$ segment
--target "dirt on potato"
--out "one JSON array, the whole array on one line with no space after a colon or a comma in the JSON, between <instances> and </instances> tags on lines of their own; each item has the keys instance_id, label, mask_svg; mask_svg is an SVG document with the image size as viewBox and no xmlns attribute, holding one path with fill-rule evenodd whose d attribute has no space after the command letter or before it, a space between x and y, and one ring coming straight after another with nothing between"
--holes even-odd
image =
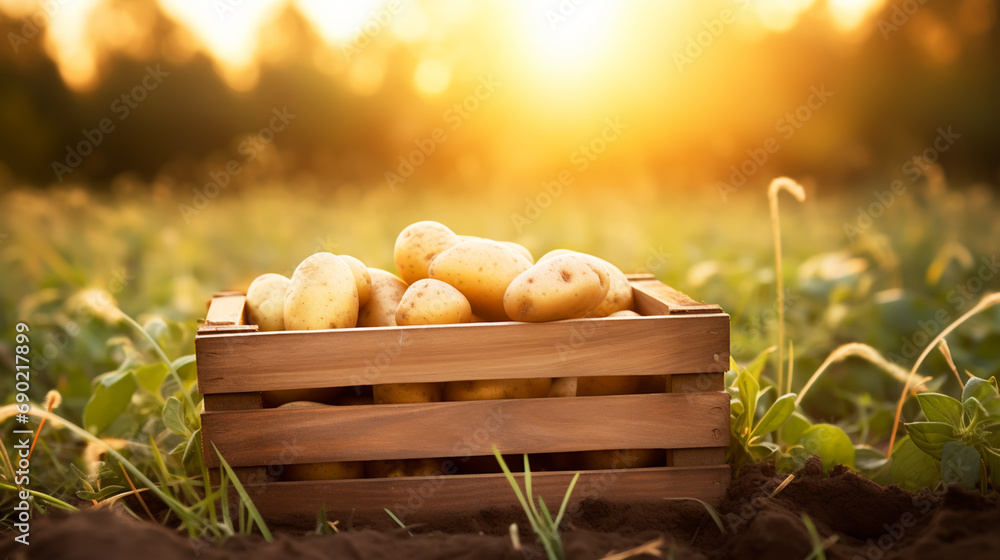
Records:
<instances>
[{"instance_id":1,"label":"dirt on potato","mask_svg":"<svg viewBox=\"0 0 1000 560\"><path fill-rule=\"evenodd\" d=\"M564 532L565 549L569 559L596 559L662 538L661 557L667 558L672 546L674 558L754 558L803 559L812 553L815 543L801 518L804 513L815 525L828 559L875 560L903 558L959 559L997 558L1000 551L1000 504L996 495L985 497L956 488L909 493L893 485L880 486L844 468L836 468L825 478L815 457L778 494L773 494L785 478L766 465L748 466L734 479L719 509L725 529L724 534L697 501L653 500L638 502L587 500ZM81 558L163 560L180 558L261 560L345 558L349 559L446 558L474 560L544 558L544 552L529 534L523 512L512 508L487 508L472 516L440 517L433 524L411 527L412 537L404 529L341 526L339 535L319 536L274 526L275 542L267 543L260 537L234 537L218 546L187 538L180 532L106 511L50 515L33 520L29 547L15 542L10 532L0 542L0 557L56 560ZM510 524L520 526L521 551L514 549L510 535ZM635 558L655 558L647 554Z\"/></svg>"}]
</instances>

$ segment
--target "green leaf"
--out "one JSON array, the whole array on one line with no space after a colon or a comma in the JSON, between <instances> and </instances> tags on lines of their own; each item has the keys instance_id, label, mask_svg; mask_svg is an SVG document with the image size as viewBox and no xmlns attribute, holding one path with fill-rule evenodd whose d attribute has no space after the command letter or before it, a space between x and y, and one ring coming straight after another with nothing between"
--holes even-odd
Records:
<instances>
[{"instance_id":1,"label":"green leaf","mask_svg":"<svg viewBox=\"0 0 1000 560\"><path fill-rule=\"evenodd\" d=\"M977 450L955 441L946 442L942 449L941 471L942 479L946 484L956 484L968 490L973 489L980 480L980 456Z\"/></svg>"},{"instance_id":2,"label":"green leaf","mask_svg":"<svg viewBox=\"0 0 1000 560\"><path fill-rule=\"evenodd\" d=\"M788 419L794 411L796 394L791 393L782 396L776 400L764 415L760 422L755 426L750 437L756 437L768 434L780 428Z\"/></svg>"},{"instance_id":3,"label":"green leaf","mask_svg":"<svg viewBox=\"0 0 1000 560\"><path fill-rule=\"evenodd\" d=\"M737 387L740 393L740 399L743 403L745 408L744 422L742 428L749 432L752 427L753 420L757 405L759 393L759 384L749 373L744 370L739 375L737 379Z\"/></svg>"},{"instance_id":4,"label":"green leaf","mask_svg":"<svg viewBox=\"0 0 1000 560\"><path fill-rule=\"evenodd\" d=\"M139 386L152 393L159 394L160 387L169 373L169 368L164 362L155 362L157 363L141 366L135 370L135 375Z\"/></svg>"},{"instance_id":5,"label":"green leaf","mask_svg":"<svg viewBox=\"0 0 1000 560\"><path fill-rule=\"evenodd\" d=\"M940 462L932 456L919 449L908 436L904 436L897 443L893 450L891 458L891 471L892 480L901 487L910 491L915 491L933 486L941 479L941 471Z\"/></svg>"},{"instance_id":6,"label":"green leaf","mask_svg":"<svg viewBox=\"0 0 1000 560\"><path fill-rule=\"evenodd\" d=\"M731 416L735 418L738 417L745 412L743 404L737 400L731 400L730 406L731 410Z\"/></svg>"},{"instance_id":7,"label":"green leaf","mask_svg":"<svg viewBox=\"0 0 1000 560\"><path fill-rule=\"evenodd\" d=\"M905 424L906 429L914 444L923 451L931 455L936 459L940 460L942 455L942 449L945 443L956 440L956 433L954 428L948 424L939 422L916 422Z\"/></svg>"},{"instance_id":8,"label":"green leaf","mask_svg":"<svg viewBox=\"0 0 1000 560\"><path fill-rule=\"evenodd\" d=\"M780 448L775 444L771 442L760 442L752 445L749 450L752 456L757 460L762 460L772 456L773 455L780 452Z\"/></svg>"},{"instance_id":9,"label":"green leaf","mask_svg":"<svg viewBox=\"0 0 1000 560\"><path fill-rule=\"evenodd\" d=\"M989 472L991 482L993 486L994 490L1000 490L1000 451L992 448L983 448L982 451L983 451L982 455L987 465Z\"/></svg>"},{"instance_id":10,"label":"green leaf","mask_svg":"<svg viewBox=\"0 0 1000 560\"><path fill-rule=\"evenodd\" d=\"M777 346L772 346L765 349L755 357L745 369L755 380L759 381L761 373L770 356L777 348Z\"/></svg>"},{"instance_id":11,"label":"green leaf","mask_svg":"<svg viewBox=\"0 0 1000 560\"><path fill-rule=\"evenodd\" d=\"M869 446L860 445L855 447L855 465L859 471L876 471L884 467L890 460L880 451Z\"/></svg>"},{"instance_id":12,"label":"green leaf","mask_svg":"<svg viewBox=\"0 0 1000 560\"><path fill-rule=\"evenodd\" d=\"M781 441L787 445L795 445L800 442L802 434L813 425L804 415L798 412L793 412L781 428L780 435Z\"/></svg>"},{"instance_id":13,"label":"green leaf","mask_svg":"<svg viewBox=\"0 0 1000 560\"><path fill-rule=\"evenodd\" d=\"M916 397L920 406L928 421L933 422L940 422L948 424L952 426L956 429L961 429L962 425L963 409L962 402L949 396L938 393L919 393Z\"/></svg>"},{"instance_id":14,"label":"green leaf","mask_svg":"<svg viewBox=\"0 0 1000 560\"><path fill-rule=\"evenodd\" d=\"M84 409L83 422L87 430L96 435L106 428L123 413L129 404L137 386L136 380L132 370L125 370L102 378L96 385L94 391Z\"/></svg>"},{"instance_id":15,"label":"green leaf","mask_svg":"<svg viewBox=\"0 0 1000 560\"><path fill-rule=\"evenodd\" d=\"M964 401L971 397L977 398L984 406L995 399L1000 398L1000 392L998 392L996 377L992 377L988 380L977 377L973 377L966 381L962 396L962 400Z\"/></svg>"},{"instance_id":16,"label":"green leaf","mask_svg":"<svg viewBox=\"0 0 1000 560\"><path fill-rule=\"evenodd\" d=\"M191 431L187 424L185 417L184 406L176 397L171 396L166 402L163 409L162 418L165 426L172 432L178 435L185 436L191 436Z\"/></svg>"},{"instance_id":17,"label":"green leaf","mask_svg":"<svg viewBox=\"0 0 1000 560\"><path fill-rule=\"evenodd\" d=\"M808 453L818 455L823 461L823 468L825 474L837 464L842 464L854 469L855 452L852 442L845 432L840 428L831 424L816 424L803 432L800 443Z\"/></svg>"},{"instance_id":18,"label":"green leaf","mask_svg":"<svg viewBox=\"0 0 1000 560\"><path fill-rule=\"evenodd\" d=\"M970 397L963 402L963 406L965 417L965 425L969 430L974 429L984 422L991 422L999 419L991 419L989 413L976 397Z\"/></svg>"},{"instance_id":19,"label":"green leaf","mask_svg":"<svg viewBox=\"0 0 1000 560\"><path fill-rule=\"evenodd\" d=\"M125 490L125 487L118 485L109 485L97 492L79 491L77 493L77 497L84 500L95 500L99 502L109 497Z\"/></svg>"}]
</instances>

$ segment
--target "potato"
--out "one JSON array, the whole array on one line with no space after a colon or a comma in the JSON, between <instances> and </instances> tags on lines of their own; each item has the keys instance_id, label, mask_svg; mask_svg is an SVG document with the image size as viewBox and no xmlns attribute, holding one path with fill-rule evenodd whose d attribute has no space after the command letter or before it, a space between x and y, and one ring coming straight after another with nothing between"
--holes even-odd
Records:
<instances>
[{"instance_id":1,"label":"potato","mask_svg":"<svg viewBox=\"0 0 1000 560\"><path fill-rule=\"evenodd\" d=\"M517 321L540 322L584 317L598 306L607 295L610 283L608 273L603 265L580 254L565 254L540 262L521 274L511 282L503 298L504 308L510 318Z\"/></svg>"},{"instance_id":2,"label":"potato","mask_svg":"<svg viewBox=\"0 0 1000 560\"><path fill-rule=\"evenodd\" d=\"M436 402L440 402L442 398L442 388L440 383L397 383L393 384L387 384L373 385L374 404L390 404Z\"/></svg>"},{"instance_id":3,"label":"potato","mask_svg":"<svg viewBox=\"0 0 1000 560\"><path fill-rule=\"evenodd\" d=\"M350 266L338 257L330 253L322 252L309 256L297 266L293 274L285 297L283 315L286 330L302 330L356 327L359 310L357 285Z\"/></svg>"},{"instance_id":4,"label":"potato","mask_svg":"<svg viewBox=\"0 0 1000 560\"><path fill-rule=\"evenodd\" d=\"M303 409L310 409L325 408L332 405L311 401L291 401L276 407L280 409L290 409L294 410Z\"/></svg>"},{"instance_id":5,"label":"potato","mask_svg":"<svg viewBox=\"0 0 1000 560\"><path fill-rule=\"evenodd\" d=\"M592 255L572 251L565 249L557 249L547 253L538 259L538 263L560 256L568 254L579 254L595 260L605 266L610 280L610 286L604 300L586 316L594 318L609 316L613 313L624 310L631 310L634 304L632 288L625 274L618 268L609 262Z\"/></svg>"},{"instance_id":6,"label":"potato","mask_svg":"<svg viewBox=\"0 0 1000 560\"><path fill-rule=\"evenodd\" d=\"M611 313L606 317L637 317L642 316L637 312L630 310L626 309Z\"/></svg>"},{"instance_id":7,"label":"potato","mask_svg":"<svg viewBox=\"0 0 1000 560\"><path fill-rule=\"evenodd\" d=\"M472 380L448 382L444 384L444 397L446 401L491 400L498 399L537 398L545 397L548 393L551 385L551 379L546 378L538 379L511 379L489 380Z\"/></svg>"},{"instance_id":8,"label":"potato","mask_svg":"<svg viewBox=\"0 0 1000 560\"><path fill-rule=\"evenodd\" d=\"M519 253L523 256L530 262L534 265L535 261L534 258L530 251L524 246L514 242L506 241L501 241L500 243L508 247L513 249Z\"/></svg>"},{"instance_id":9,"label":"potato","mask_svg":"<svg viewBox=\"0 0 1000 560\"><path fill-rule=\"evenodd\" d=\"M585 469L613 469L650 467L666 465L665 451L654 449L626 449L622 450L606 450L581 452L581 466Z\"/></svg>"},{"instance_id":10,"label":"potato","mask_svg":"<svg viewBox=\"0 0 1000 560\"><path fill-rule=\"evenodd\" d=\"M301 401L308 401L320 403L325 403L333 401L342 391L342 387L336 387L332 388L294 389L283 390L267 391L261 393L263 405L269 408L282 406L286 404Z\"/></svg>"},{"instance_id":11,"label":"potato","mask_svg":"<svg viewBox=\"0 0 1000 560\"><path fill-rule=\"evenodd\" d=\"M407 288L407 284L393 274L377 268L368 268L372 283L371 293L368 303L360 309L357 325L361 327L395 326L395 313L399 303Z\"/></svg>"},{"instance_id":12,"label":"potato","mask_svg":"<svg viewBox=\"0 0 1000 560\"><path fill-rule=\"evenodd\" d=\"M295 480L299 481L312 480L347 479L360 478L364 477L364 461L352 461L350 462L334 462L308 463L284 465L282 478L286 480Z\"/></svg>"},{"instance_id":13,"label":"potato","mask_svg":"<svg viewBox=\"0 0 1000 560\"><path fill-rule=\"evenodd\" d=\"M428 277L428 268L432 260L443 251L457 245L461 242L457 235L444 225L433 221L422 221L410 225L403 229L397 238L394 248L394 261L400 277L409 284Z\"/></svg>"},{"instance_id":14,"label":"potato","mask_svg":"<svg viewBox=\"0 0 1000 560\"><path fill-rule=\"evenodd\" d=\"M401 299L395 314L396 324L400 326L440 324L469 323L472 319L472 311L469 302L457 289L442 281L433 279L422 279L409 286Z\"/></svg>"},{"instance_id":15,"label":"potato","mask_svg":"<svg viewBox=\"0 0 1000 560\"><path fill-rule=\"evenodd\" d=\"M470 240L462 243L444 251L433 260L428 271L430 278L443 281L454 287L467 298L475 315L490 320L509 320L504 308L504 295L509 284L520 274L529 269L532 265L527 259L512 249L494 241L482 240Z\"/></svg>"},{"instance_id":16,"label":"potato","mask_svg":"<svg viewBox=\"0 0 1000 560\"><path fill-rule=\"evenodd\" d=\"M365 305L368 301L370 297L371 287L371 278L367 268L359 259L349 255L339 255L340 258L345 261L351 269L355 279L358 292L359 302L359 306Z\"/></svg>"},{"instance_id":17,"label":"potato","mask_svg":"<svg viewBox=\"0 0 1000 560\"><path fill-rule=\"evenodd\" d=\"M640 376L591 376L591 377L578 377L576 396L583 396L612 395L632 394L637 392L640 381Z\"/></svg>"},{"instance_id":18,"label":"potato","mask_svg":"<svg viewBox=\"0 0 1000 560\"><path fill-rule=\"evenodd\" d=\"M406 459L404 460L388 460L368 461L365 465L365 474L367 478L403 477L408 476L430 476L442 474L442 459Z\"/></svg>"},{"instance_id":19,"label":"potato","mask_svg":"<svg viewBox=\"0 0 1000 560\"><path fill-rule=\"evenodd\" d=\"M290 282L288 278L279 274L269 273L257 277L249 286L246 297L246 306L250 322L257 325L260 331L279 331L284 330L284 301Z\"/></svg>"}]
</instances>

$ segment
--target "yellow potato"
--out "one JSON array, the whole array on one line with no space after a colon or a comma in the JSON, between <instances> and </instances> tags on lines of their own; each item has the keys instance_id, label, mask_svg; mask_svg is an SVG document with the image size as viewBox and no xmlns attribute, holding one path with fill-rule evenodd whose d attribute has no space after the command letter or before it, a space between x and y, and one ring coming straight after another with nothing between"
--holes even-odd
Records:
<instances>
[{"instance_id":1,"label":"yellow potato","mask_svg":"<svg viewBox=\"0 0 1000 560\"><path fill-rule=\"evenodd\" d=\"M282 404L276 408L290 410L326 408L332 405L311 401L293 401Z\"/></svg>"},{"instance_id":2,"label":"yellow potato","mask_svg":"<svg viewBox=\"0 0 1000 560\"><path fill-rule=\"evenodd\" d=\"M514 379L457 381L445 383L444 396L446 401L490 400L499 399L537 398L545 397L548 393L551 385L551 379L547 378L539 379Z\"/></svg>"},{"instance_id":3,"label":"yellow potato","mask_svg":"<svg viewBox=\"0 0 1000 560\"><path fill-rule=\"evenodd\" d=\"M610 284L608 292L602 302L586 316L594 318L609 316L616 312L624 310L632 310L634 304L632 288L625 274L617 267L609 262L592 255L572 251L565 249L557 249L547 253L538 259L538 263L560 256L568 254L578 254L583 255L604 265L609 276Z\"/></svg>"},{"instance_id":4,"label":"yellow potato","mask_svg":"<svg viewBox=\"0 0 1000 560\"><path fill-rule=\"evenodd\" d=\"M490 320L508 320L503 301L508 285L520 274L532 266L528 260L514 250L499 243L487 240L470 240L462 243L444 251L434 259L429 268L429 277L443 281L454 287L467 298L475 315Z\"/></svg>"},{"instance_id":5,"label":"yellow potato","mask_svg":"<svg viewBox=\"0 0 1000 560\"><path fill-rule=\"evenodd\" d=\"M395 313L399 303L407 288L407 284L394 275L381 269L368 268L372 283L371 293L368 303L360 309L357 326L362 327L395 326Z\"/></svg>"},{"instance_id":6,"label":"yellow potato","mask_svg":"<svg viewBox=\"0 0 1000 560\"><path fill-rule=\"evenodd\" d=\"M333 401L342 391L342 387L335 387L331 388L295 389L267 391L261 393L263 405L268 408L279 407L289 403L304 401L309 401L319 403L325 403Z\"/></svg>"},{"instance_id":7,"label":"yellow potato","mask_svg":"<svg viewBox=\"0 0 1000 560\"><path fill-rule=\"evenodd\" d=\"M388 460L368 461L365 466L365 474L367 478L405 477L410 476L430 476L442 474L442 459L406 459L404 460Z\"/></svg>"},{"instance_id":8,"label":"yellow potato","mask_svg":"<svg viewBox=\"0 0 1000 560\"><path fill-rule=\"evenodd\" d=\"M428 277L428 268L431 262L437 255L461 242L457 235L444 225L433 221L422 221L410 225L403 229L397 238L394 248L394 261L400 277L409 284Z\"/></svg>"},{"instance_id":9,"label":"yellow potato","mask_svg":"<svg viewBox=\"0 0 1000 560\"><path fill-rule=\"evenodd\" d=\"M365 305L368 301L370 297L371 287L371 278L367 268L359 259L349 255L339 255L340 258L345 261L351 269L355 279L358 292L359 302L359 306Z\"/></svg>"},{"instance_id":10,"label":"yellow potato","mask_svg":"<svg viewBox=\"0 0 1000 560\"><path fill-rule=\"evenodd\" d=\"M577 387L576 396L582 396L613 395L632 394L637 392L640 381L640 376L593 376L591 377L579 377L577 381Z\"/></svg>"},{"instance_id":11,"label":"yellow potato","mask_svg":"<svg viewBox=\"0 0 1000 560\"><path fill-rule=\"evenodd\" d=\"M614 312L606 316L609 317L638 317L642 315L634 311L626 309L627 310L622 310Z\"/></svg>"},{"instance_id":12,"label":"yellow potato","mask_svg":"<svg viewBox=\"0 0 1000 560\"><path fill-rule=\"evenodd\" d=\"M437 402L442 401L442 388L440 383L398 383L390 384L373 385L374 404L391 404Z\"/></svg>"},{"instance_id":13,"label":"yellow potato","mask_svg":"<svg viewBox=\"0 0 1000 560\"><path fill-rule=\"evenodd\" d=\"M396 324L400 326L417 325L467 323L472 321L472 311L469 302L457 289L442 281L433 279L422 279L409 286L401 299L395 314Z\"/></svg>"},{"instance_id":14,"label":"yellow potato","mask_svg":"<svg viewBox=\"0 0 1000 560\"><path fill-rule=\"evenodd\" d=\"M282 477L286 480L296 480L300 481L313 480L345 479L362 478L364 474L364 461L352 461L350 462L334 462L308 463L284 465L284 471Z\"/></svg>"},{"instance_id":15,"label":"yellow potato","mask_svg":"<svg viewBox=\"0 0 1000 560\"><path fill-rule=\"evenodd\" d=\"M260 331L277 331L284 330L284 301L290 282L288 278L279 274L269 273L257 277L249 286L246 297L246 306L250 322L257 325Z\"/></svg>"},{"instance_id":16,"label":"yellow potato","mask_svg":"<svg viewBox=\"0 0 1000 560\"><path fill-rule=\"evenodd\" d=\"M580 254L565 254L540 262L521 274L511 282L504 297L504 309L510 318L517 321L540 322L584 317L593 310L604 300L609 288L609 276L604 266Z\"/></svg>"},{"instance_id":17,"label":"yellow potato","mask_svg":"<svg viewBox=\"0 0 1000 560\"><path fill-rule=\"evenodd\" d=\"M349 265L331 253L321 252L310 256L300 263L293 273L285 298L283 311L285 328L289 330L303 330L356 327L359 309L357 288L354 276Z\"/></svg>"},{"instance_id":18,"label":"yellow potato","mask_svg":"<svg viewBox=\"0 0 1000 560\"><path fill-rule=\"evenodd\" d=\"M534 264L535 261L533 256L529 250L525 247L515 242L505 241L501 241L500 243L508 247L513 249L519 253L523 256L530 262Z\"/></svg>"},{"instance_id":19,"label":"yellow potato","mask_svg":"<svg viewBox=\"0 0 1000 560\"><path fill-rule=\"evenodd\" d=\"M650 467L666 465L665 451L653 449L625 449L623 450L612 450L586 451L581 453L581 464L583 469L613 469Z\"/></svg>"}]
</instances>

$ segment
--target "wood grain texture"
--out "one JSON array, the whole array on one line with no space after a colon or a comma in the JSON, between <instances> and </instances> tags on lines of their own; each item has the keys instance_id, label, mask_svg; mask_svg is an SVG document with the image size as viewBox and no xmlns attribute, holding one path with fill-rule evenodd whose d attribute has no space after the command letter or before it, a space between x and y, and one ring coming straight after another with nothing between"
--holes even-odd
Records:
<instances>
[{"instance_id":1,"label":"wood grain texture","mask_svg":"<svg viewBox=\"0 0 1000 560\"><path fill-rule=\"evenodd\" d=\"M663 304L667 306L672 314L704 314L721 313L722 309L717 305L696 301L689 296L654 279L635 279L631 280L635 302L636 311L642 315L656 314L661 313Z\"/></svg>"},{"instance_id":2,"label":"wood grain texture","mask_svg":"<svg viewBox=\"0 0 1000 560\"><path fill-rule=\"evenodd\" d=\"M533 453L630 448L668 449L728 446L729 398L727 393L661 394L535 399L331 407L318 409L269 409L253 411L209 412L202 414L202 434L207 448L214 442L231 466L252 466L295 463L464 456L489 454L494 444L504 453ZM204 455L209 467L218 467L218 459L212 454Z\"/></svg>"},{"instance_id":3,"label":"wood grain texture","mask_svg":"<svg viewBox=\"0 0 1000 560\"><path fill-rule=\"evenodd\" d=\"M328 520L339 520L343 528L351 518L356 523L392 528L396 526L382 508L388 508L407 525L430 521L442 515L471 515L487 507L518 508L517 498L503 474L422 477L270 483L249 494L268 522L314 528L320 508L326 509ZM575 511L576 505L588 498L620 500L660 501L664 498L693 497L718 507L729 483L732 473L726 464L712 467L666 467L616 470L583 471L571 497L569 512ZM574 473L564 472L541 472L532 474L533 492L553 508L558 507ZM523 475L514 474L523 489Z\"/></svg>"},{"instance_id":4,"label":"wood grain texture","mask_svg":"<svg viewBox=\"0 0 1000 560\"><path fill-rule=\"evenodd\" d=\"M240 293L232 292L225 292L220 294L216 294L210 302L205 321L205 326L218 326L241 325L245 324L245 304L246 296Z\"/></svg>"},{"instance_id":5,"label":"wood grain texture","mask_svg":"<svg viewBox=\"0 0 1000 560\"><path fill-rule=\"evenodd\" d=\"M707 391L714 391L729 396L724 391L724 373L702 373L696 374L673 375L667 377L667 384L668 392L680 395L691 395L700 394ZM675 449L667 451L667 466L697 466L721 464L725 462L725 447L717 447L715 448L687 449ZM728 421L722 429L729 430Z\"/></svg>"},{"instance_id":6,"label":"wood grain texture","mask_svg":"<svg viewBox=\"0 0 1000 560\"><path fill-rule=\"evenodd\" d=\"M729 366L729 316L722 313L705 315L584 319L544 323L491 323L305 331L270 332L232 335L200 336L196 338L199 389L203 394L412 382L439 382L469 379L493 379L609 375L653 375L698 372L724 372Z\"/></svg>"}]
</instances>

